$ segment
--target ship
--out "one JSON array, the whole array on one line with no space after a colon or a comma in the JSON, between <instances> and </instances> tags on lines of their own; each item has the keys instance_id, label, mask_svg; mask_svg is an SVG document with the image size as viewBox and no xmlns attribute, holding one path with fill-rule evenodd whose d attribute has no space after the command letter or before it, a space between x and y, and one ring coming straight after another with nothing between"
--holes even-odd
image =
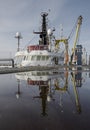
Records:
<instances>
[{"instance_id":1,"label":"ship","mask_svg":"<svg viewBox=\"0 0 90 130\"><path fill-rule=\"evenodd\" d=\"M56 43L55 37L53 33L54 33L55 29L52 29L48 28L47 19L48 13L44 12L41 13L42 20L41 31L37 32L34 31L34 34L38 34L39 35L39 39L38 44L34 45L36 44L31 44L27 46L25 50L19 50L19 48L15 55L14 61L14 65L15 67L19 67L36 66L48 66L63 65L64 63L64 50L59 47L61 46L58 46L57 48Z\"/></svg>"}]
</instances>

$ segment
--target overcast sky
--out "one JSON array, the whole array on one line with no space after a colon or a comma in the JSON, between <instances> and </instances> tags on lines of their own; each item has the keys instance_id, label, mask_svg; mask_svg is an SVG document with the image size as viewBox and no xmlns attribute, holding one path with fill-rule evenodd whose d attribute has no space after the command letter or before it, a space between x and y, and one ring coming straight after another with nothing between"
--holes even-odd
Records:
<instances>
[{"instance_id":1,"label":"overcast sky","mask_svg":"<svg viewBox=\"0 0 90 130\"><path fill-rule=\"evenodd\" d=\"M16 32L21 32L23 38L21 41L21 48L23 48L26 44L30 43L34 44L39 42L36 40L38 36L37 37L34 33L33 35L33 30L38 31L40 27L41 21L41 15L40 17L41 12L48 12L50 8L50 11L48 17L49 26L57 28L56 29L55 35L56 33L56 38L59 38L60 34L60 27L62 23L63 29L63 33L64 37L68 37L71 32L72 29L76 22L79 15L81 15L83 16L83 20L81 28L80 37L80 44L82 44L86 49L89 56L90 52L90 1L88 0L0 0L0 57L12 56L17 49L17 39L13 38L15 37ZM69 44L70 47L73 46L73 39ZM35 35L36 39L34 37Z\"/></svg>"}]
</instances>

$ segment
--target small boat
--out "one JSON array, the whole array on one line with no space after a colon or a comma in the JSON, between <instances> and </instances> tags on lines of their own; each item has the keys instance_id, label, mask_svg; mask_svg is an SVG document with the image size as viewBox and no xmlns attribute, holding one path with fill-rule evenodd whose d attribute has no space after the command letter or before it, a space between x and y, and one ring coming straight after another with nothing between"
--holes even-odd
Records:
<instances>
[{"instance_id":1,"label":"small boat","mask_svg":"<svg viewBox=\"0 0 90 130\"><path fill-rule=\"evenodd\" d=\"M42 28L40 32L34 32L35 34L39 34L40 37L38 45L32 45L34 44L27 46L26 50L20 51L18 51L16 52L14 62L16 67L20 67L33 66L48 66L63 65L64 63L64 50L60 50L62 49L58 46L57 48L55 41L55 38L53 34L54 28L53 30L51 29L47 29L47 25L46 18L48 14L44 12L44 13L41 14L42 18L42 26L41 26Z\"/></svg>"}]
</instances>

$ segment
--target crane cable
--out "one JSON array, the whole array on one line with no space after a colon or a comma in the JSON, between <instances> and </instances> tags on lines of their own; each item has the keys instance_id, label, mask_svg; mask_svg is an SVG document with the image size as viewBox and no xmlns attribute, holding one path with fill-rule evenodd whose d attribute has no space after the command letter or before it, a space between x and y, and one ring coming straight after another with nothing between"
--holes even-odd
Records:
<instances>
[{"instance_id":1,"label":"crane cable","mask_svg":"<svg viewBox=\"0 0 90 130\"><path fill-rule=\"evenodd\" d=\"M72 29L70 35L69 33L68 40L69 40L74 33L75 31L76 26L77 28L77 20L76 22Z\"/></svg>"}]
</instances>

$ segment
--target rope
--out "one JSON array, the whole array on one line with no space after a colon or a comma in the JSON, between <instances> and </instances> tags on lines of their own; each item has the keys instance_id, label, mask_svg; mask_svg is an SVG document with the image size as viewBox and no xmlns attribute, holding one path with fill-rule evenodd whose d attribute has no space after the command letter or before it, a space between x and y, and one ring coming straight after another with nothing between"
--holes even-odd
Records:
<instances>
[{"instance_id":1,"label":"rope","mask_svg":"<svg viewBox=\"0 0 90 130\"><path fill-rule=\"evenodd\" d=\"M77 20L75 24L73 27L69 36L68 37L68 41L70 39L73 34L75 30L73 29L75 29L77 25Z\"/></svg>"}]
</instances>

